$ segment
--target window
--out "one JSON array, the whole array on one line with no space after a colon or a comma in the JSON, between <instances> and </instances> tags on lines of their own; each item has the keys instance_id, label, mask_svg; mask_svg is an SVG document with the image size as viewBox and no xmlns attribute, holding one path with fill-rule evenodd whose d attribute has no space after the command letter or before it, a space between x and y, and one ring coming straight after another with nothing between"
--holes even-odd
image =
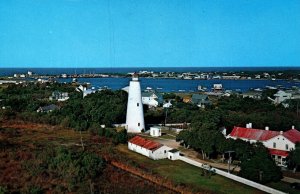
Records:
<instances>
[{"instance_id":1,"label":"window","mask_svg":"<svg viewBox=\"0 0 300 194\"><path fill-rule=\"evenodd\" d=\"M164 150L164 153L166 153L166 150Z\"/></svg>"},{"instance_id":2,"label":"window","mask_svg":"<svg viewBox=\"0 0 300 194\"><path fill-rule=\"evenodd\" d=\"M277 143L273 142L273 148L276 148L276 144Z\"/></svg>"},{"instance_id":3,"label":"window","mask_svg":"<svg viewBox=\"0 0 300 194\"><path fill-rule=\"evenodd\" d=\"M288 144L286 144L286 150L290 149L289 148Z\"/></svg>"},{"instance_id":4,"label":"window","mask_svg":"<svg viewBox=\"0 0 300 194\"><path fill-rule=\"evenodd\" d=\"M139 107L139 103L137 103L138 108Z\"/></svg>"},{"instance_id":5,"label":"window","mask_svg":"<svg viewBox=\"0 0 300 194\"><path fill-rule=\"evenodd\" d=\"M140 126L140 123L138 123L138 126Z\"/></svg>"}]
</instances>

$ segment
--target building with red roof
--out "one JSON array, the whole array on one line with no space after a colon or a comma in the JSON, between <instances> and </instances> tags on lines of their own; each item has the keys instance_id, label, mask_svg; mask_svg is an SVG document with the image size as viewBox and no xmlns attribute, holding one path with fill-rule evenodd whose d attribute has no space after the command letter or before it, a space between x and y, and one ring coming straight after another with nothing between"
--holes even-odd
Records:
<instances>
[{"instance_id":1,"label":"building with red roof","mask_svg":"<svg viewBox=\"0 0 300 194\"><path fill-rule=\"evenodd\" d=\"M270 153L278 165L282 166L286 166L286 158L291 150L296 148L295 147L295 143L300 142L300 133L298 130L294 129L294 125L290 130L284 132L282 131L272 131L267 127L266 126L265 130L261 129L256 129L252 128L252 123L248 124L246 128L242 127L234 127L234 128L231 133L226 137L228 138L237 139L241 139L245 141L247 141L251 143L261 142L265 145L264 146L268 148Z\"/></svg>"},{"instance_id":2,"label":"building with red roof","mask_svg":"<svg viewBox=\"0 0 300 194\"><path fill-rule=\"evenodd\" d=\"M134 137L128 141L128 149L136 152L155 160L159 159L163 159L168 157L168 151L172 149L172 148L165 146L164 145L154 141L150 140L144 138L139 136L136 136Z\"/></svg>"}]
</instances>

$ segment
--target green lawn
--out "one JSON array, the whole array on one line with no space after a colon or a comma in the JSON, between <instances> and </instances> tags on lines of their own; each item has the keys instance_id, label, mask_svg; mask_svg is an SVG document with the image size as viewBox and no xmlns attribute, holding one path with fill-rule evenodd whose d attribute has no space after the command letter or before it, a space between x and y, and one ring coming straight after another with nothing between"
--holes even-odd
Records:
<instances>
[{"instance_id":1,"label":"green lawn","mask_svg":"<svg viewBox=\"0 0 300 194\"><path fill-rule=\"evenodd\" d=\"M182 183L192 186L197 192L197 189L202 190L207 190L211 191L215 193L229 193L234 194L234 193L238 194L243 193L243 194L264 193L253 188L230 180L224 177L218 175L214 175L210 177L205 176L201 176L202 172L200 168L187 164L181 161L171 161L166 159L164 160L152 160L139 154L129 151L126 146L122 145L123 146L118 146L118 150L125 154L130 159L142 165L163 177L167 177L177 183Z\"/></svg>"},{"instance_id":2,"label":"green lawn","mask_svg":"<svg viewBox=\"0 0 300 194\"><path fill-rule=\"evenodd\" d=\"M280 190L290 194L299 194L300 192L300 190L298 190L291 188L289 183L284 182L280 181L282 182L275 183L271 183L267 184L267 186L272 187L272 188Z\"/></svg>"}]
</instances>

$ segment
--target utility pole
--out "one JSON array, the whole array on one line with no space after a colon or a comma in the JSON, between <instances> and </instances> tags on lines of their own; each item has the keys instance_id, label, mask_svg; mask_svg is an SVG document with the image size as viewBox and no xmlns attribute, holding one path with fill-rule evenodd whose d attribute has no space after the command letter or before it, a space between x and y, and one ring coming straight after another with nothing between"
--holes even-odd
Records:
<instances>
[{"instance_id":1,"label":"utility pole","mask_svg":"<svg viewBox=\"0 0 300 194\"><path fill-rule=\"evenodd\" d=\"M166 127L167 119L167 114L168 108L166 108L165 121L165 125Z\"/></svg>"},{"instance_id":2,"label":"utility pole","mask_svg":"<svg viewBox=\"0 0 300 194\"><path fill-rule=\"evenodd\" d=\"M298 107L299 103L299 100L297 100L297 118L299 115L299 111Z\"/></svg>"},{"instance_id":3,"label":"utility pole","mask_svg":"<svg viewBox=\"0 0 300 194\"><path fill-rule=\"evenodd\" d=\"M81 128L80 130L80 133L81 145L84 152L84 147L82 135Z\"/></svg>"},{"instance_id":4,"label":"utility pole","mask_svg":"<svg viewBox=\"0 0 300 194\"><path fill-rule=\"evenodd\" d=\"M228 172L230 175L230 165L232 160L231 156L231 152L232 153L236 151L227 151L224 153L229 153L228 166Z\"/></svg>"}]
</instances>

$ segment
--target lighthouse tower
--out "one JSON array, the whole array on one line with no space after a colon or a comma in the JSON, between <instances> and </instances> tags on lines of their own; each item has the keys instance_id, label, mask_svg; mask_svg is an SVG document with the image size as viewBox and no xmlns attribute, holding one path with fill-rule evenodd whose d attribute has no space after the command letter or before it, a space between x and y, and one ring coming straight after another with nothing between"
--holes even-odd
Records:
<instances>
[{"instance_id":1,"label":"lighthouse tower","mask_svg":"<svg viewBox=\"0 0 300 194\"><path fill-rule=\"evenodd\" d=\"M143 130L145 129L144 116L142 100L140 83L137 75L135 73L132 78L132 81L130 81L128 93L128 100L127 109L126 122L127 132L132 133L139 133Z\"/></svg>"}]
</instances>

